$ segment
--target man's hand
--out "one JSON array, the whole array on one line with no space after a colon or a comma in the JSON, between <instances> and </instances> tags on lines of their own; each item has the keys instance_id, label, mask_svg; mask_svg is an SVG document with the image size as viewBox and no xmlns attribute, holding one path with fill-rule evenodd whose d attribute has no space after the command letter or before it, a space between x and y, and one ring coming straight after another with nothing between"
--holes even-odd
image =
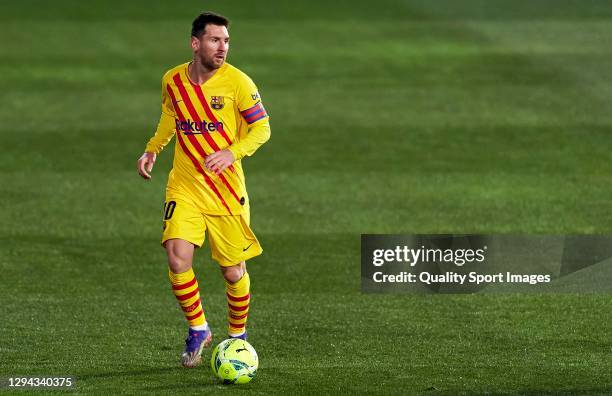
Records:
<instances>
[{"instance_id":1,"label":"man's hand","mask_svg":"<svg viewBox=\"0 0 612 396\"><path fill-rule=\"evenodd\" d=\"M149 152L145 152L138 160L137 164L138 172L143 178L147 180L152 179L150 174L153 168L153 166L156 160L156 154Z\"/></svg>"},{"instance_id":2,"label":"man's hand","mask_svg":"<svg viewBox=\"0 0 612 396\"><path fill-rule=\"evenodd\" d=\"M232 164L235 160L233 153L228 149L224 149L211 154L206 157L205 161L205 165L208 170L215 173L215 174L219 175L228 167Z\"/></svg>"}]
</instances>

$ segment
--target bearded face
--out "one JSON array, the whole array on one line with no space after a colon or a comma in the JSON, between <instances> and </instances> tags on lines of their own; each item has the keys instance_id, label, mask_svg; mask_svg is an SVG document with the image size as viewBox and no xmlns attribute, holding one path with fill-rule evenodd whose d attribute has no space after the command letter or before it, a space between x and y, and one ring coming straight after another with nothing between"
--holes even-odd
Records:
<instances>
[{"instance_id":1,"label":"bearded face","mask_svg":"<svg viewBox=\"0 0 612 396\"><path fill-rule=\"evenodd\" d=\"M229 48L229 34L227 28L223 26L208 24L200 38L192 37L191 45L194 52L195 57L199 58L202 65L209 70L214 70L219 68L222 66L226 59Z\"/></svg>"}]
</instances>

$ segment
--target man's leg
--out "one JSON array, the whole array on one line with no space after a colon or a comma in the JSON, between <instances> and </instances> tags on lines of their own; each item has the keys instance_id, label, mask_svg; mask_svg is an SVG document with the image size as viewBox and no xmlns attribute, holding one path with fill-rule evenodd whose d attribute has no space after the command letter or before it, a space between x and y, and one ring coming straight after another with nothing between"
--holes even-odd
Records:
<instances>
[{"instance_id":1,"label":"man's leg","mask_svg":"<svg viewBox=\"0 0 612 396\"><path fill-rule=\"evenodd\" d=\"M192 267L192 263L194 250L194 245L189 242L179 239L172 239L165 242L165 246L168 258L169 272L169 278L171 282L173 292L179 303L191 328L198 330L205 330L206 321L200 297L198 283Z\"/></svg>"},{"instance_id":2,"label":"man's leg","mask_svg":"<svg viewBox=\"0 0 612 396\"><path fill-rule=\"evenodd\" d=\"M246 263L243 261L238 264L231 266L220 266L223 275L225 279L226 296L228 304L228 333L229 337L246 339L246 325L248 314L250 299L250 280L248 272L246 270Z\"/></svg>"},{"instance_id":3,"label":"man's leg","mask_svg":"<svg viewBox=\"0 0 612 396\"><path fill-rule=\"evenodd\" d=\"M250 279L246 267L246 261L261 254L263 250L252 230L250 229L248 211L244 215L226 216L205 216L206 225L212 257L219 265L225 280L226 297L228 304L228 332L230 337L246 338L246 325L250 301Z\"/></svg>"},{"instance_id":4,"label":"man's leg","mask_svg":"<svg viewBox=\"0 0 612 396\"><path fill-rule=\"evenodd\" d=\"M192 268L192 264L194 249L194 244L180 239L169 239L164 244L168 258L169 272L169 276L172 286L172 290L178 301L190 326L189 333L186 343L186 349L181 358L182 364L186 367L193 367L201 362L201 353L203 348L208 346L212 340L212 334L207 324L202 305L199 290L198 282Z\"/></svg>"}]
</instances>

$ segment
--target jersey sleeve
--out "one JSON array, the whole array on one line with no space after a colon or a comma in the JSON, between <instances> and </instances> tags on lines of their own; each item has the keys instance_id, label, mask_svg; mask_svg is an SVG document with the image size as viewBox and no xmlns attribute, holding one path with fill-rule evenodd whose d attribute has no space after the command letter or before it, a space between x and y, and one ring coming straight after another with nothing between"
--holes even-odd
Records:
<instances>
[{"instance_id":1,"label":"jersey sleeve","mask_svg":"<svg viewBox=\"0 0 612 396\"><path fill-rule=\"evenodd\" d=\"M268 117L265 108L264 108L257 88L253 81L248 76L243 76L239 80L237 92L237 103L238 109L249 125Z\"/></svg>"},{"instance_id":2,"label":"jersey sleeve","mask_svg":"<svg viewBox=\"0 0 612 396\"><path fill-rule=\"evenodd\" d=\"M161 109L161 116L155 134L148 142L145 149L146 152L152 152L156 154L159 154L172 138L175 132L175 122L176 114L173 105L166 88L167 84L166 77L162 78Z\"/></svg>"},{"instance_id":3,"label":"jersey sleeve","mask_svg":"<svg viewBox=\"0 0 612 396\"><path fill-rule=\"evenodd\" d=\"M176 114L172 100L169 95L168 90L169 77L169 73L166 73L162 78L161 95L161 99L162 103L161 108L161 112L173 118L176 118Z\"/></svg>"},{"instance_id":4,"label":"jersey sleeve","mask_svg":"<svg viewBox=\"0 0 612 396\"><path fill-rule=\"evenodd\" d=\"M228 148L233 154L236 160L240 160L245 156L250 156L262 145L270 138L271 133L269 121L269 117L263 105L257 88L253 81L247 76L243 75L239 80L236 95L236 104L240 114L248 126L248 132L245 137L234 143Z\"/></svg>"}]
</instances>

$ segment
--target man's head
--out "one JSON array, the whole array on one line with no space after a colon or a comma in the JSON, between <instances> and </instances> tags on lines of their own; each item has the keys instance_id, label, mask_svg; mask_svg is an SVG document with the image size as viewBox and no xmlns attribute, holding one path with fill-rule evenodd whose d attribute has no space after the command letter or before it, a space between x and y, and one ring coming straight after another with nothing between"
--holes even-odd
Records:
<instances>
[{"instance_id":1,"label":"man's head","mask_svg":"<svg viewBox=\"0 0 612 396\"><path fill-rule=\"evenodd\" d=\"M206 12L199 15L193 22L191 36L191 46L194 53L194 57L198 58L203 66L210 70L216 69L222 66L225 61L229 47L229 36L228 32L229 20L223 16L212 12Z\"/></svg>"}]
</instances>

